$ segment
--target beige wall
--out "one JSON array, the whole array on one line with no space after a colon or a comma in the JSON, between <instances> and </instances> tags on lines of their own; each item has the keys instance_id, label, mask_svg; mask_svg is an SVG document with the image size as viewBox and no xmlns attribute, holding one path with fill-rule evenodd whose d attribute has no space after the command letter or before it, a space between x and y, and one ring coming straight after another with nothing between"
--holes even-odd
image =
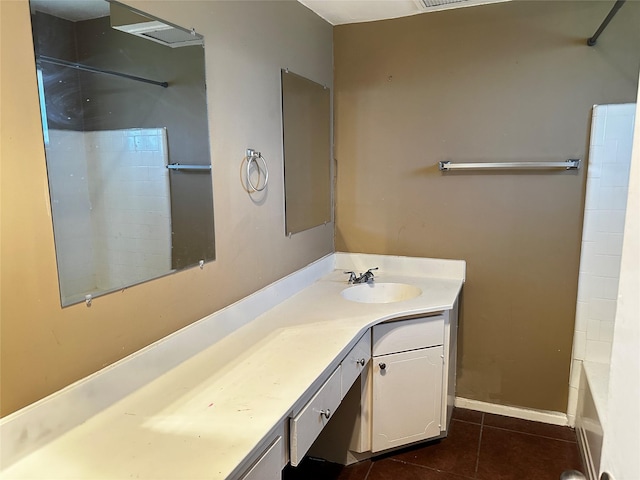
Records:
<instances>
[{"instance_id":1,"label":"beige wall","mask_svg":"<svg viewBox=\"0 0 640 480\"><path fill-rule=\"evenodd\" d=\"M280 68L287 67L322 84L332 85L332 27L293 0L274 2L130 1L131 5L169 21L195 30L205 35L216 235L216 260L203 269L195 268L95 299L89 309L84 304L60 308L44 153L42 142L28 2L0 0L1 113L1 267L0 323L1 327L1 411L4 415L43 397L220 308L333 251L333 228L331 224L285 238L280 110ZM266 195L252 201L240 183L240 165L247 146L263 151L271 169L270 182Z\"/></svg>"},{"instance_id":2,"label":"beige wall","mask_svg":"<svg viewBox=\"0 0 640 480\"><path fill-rule=\"evenodd\" d=\"M576 172L536 173L440 173L436 162L558 160L586 157L592 104L634 102L640 62L640 2L627 2L593 49L584 44L611 9L611 2L563 2L521 1L334 28L336 162L337 166L336 250L466 259L468 276L462 306L458 396L487 402L566 412L575 307L586 168Z\"/></svg>"}]
</instances>

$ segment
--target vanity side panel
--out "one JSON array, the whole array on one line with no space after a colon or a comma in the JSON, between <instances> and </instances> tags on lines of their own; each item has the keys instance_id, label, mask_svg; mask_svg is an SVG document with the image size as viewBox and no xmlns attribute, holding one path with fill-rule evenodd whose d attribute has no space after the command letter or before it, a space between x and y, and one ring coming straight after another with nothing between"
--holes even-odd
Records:
<instances>
[{"instance_id":1,"label":"vanity side panel","mask_svg":"<svg viewBox=\"0 0 640 480\"><path fill-rule=\"evenodd\" d=\"M373 373L372 363L370 362L365 372L361 375L360 394L360 409L350 443L350 451L361 454L370 451L372 447L371 442L372 399L372 371Z\"/></svg>"},{"instance_id":2,"label":"vanity side panel","mask_svg":"<svg viewBox=\"0 0 640 480\"><path fill-rule=\"evenodd\" d=\"M457 367L457 351L458 329L458 313L459 297L454 304L453 308L445 313L444 350L443 387L441 430L445 436L448 432L449 426L453 411L456 391Z\"/></svg>"}]
</instances>

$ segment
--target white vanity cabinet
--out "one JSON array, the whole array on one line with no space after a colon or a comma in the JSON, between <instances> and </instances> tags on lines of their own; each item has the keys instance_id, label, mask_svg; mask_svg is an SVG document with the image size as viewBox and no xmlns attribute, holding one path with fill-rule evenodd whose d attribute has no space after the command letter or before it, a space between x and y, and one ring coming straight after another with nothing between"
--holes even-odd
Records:
<instances>
[{"instance_id":1,"label":"white vanity cabinet","mask_svg":"<svg viewBox=\"0 0 640 480\"><path fill-rule=\"evenodd\" d=\"M371 450L374 453L419 441L440 436L443 426L442 421L446 416L446 402L443 410L443 386L447 377L444 373L445 357L444 343L445 331L445 319L443 315L384 323L373 327L373 336Z\"/></svg>"}]
</instances>

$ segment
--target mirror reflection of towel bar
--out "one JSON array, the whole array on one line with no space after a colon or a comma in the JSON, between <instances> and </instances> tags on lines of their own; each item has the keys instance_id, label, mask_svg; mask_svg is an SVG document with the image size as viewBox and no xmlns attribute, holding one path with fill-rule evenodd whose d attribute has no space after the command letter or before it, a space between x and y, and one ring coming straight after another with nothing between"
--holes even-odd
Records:
<instances>
[{"instance_id":1,"label":"mirror reflection of towel bar","mask_svg":"<svg viewBox=\"0 0 640 480\"><path fill-rule=\"evenodd\" d=\"M82 64L76 62L72 62L43 55L38 55L36 59L37 62L47 63L89 72L94 73L110 75L146 83L160 86L166 88L170 85L165 81L157 81L141 77L120 72L111 71Z\"/></svg>"},{"instance_id":2,"label":"mirror reflection of towel bar","mask_svg":"<svg viewBox=\"0 0 640 480\"><path fill-rule=\"evenodd\" d=\"M211 170L211 165L183 165L176 163L172 164L170 164L166 166L168 169L173 170Z\"/></svg>"},{"instance_id":3,"label":"mirror reflection of towel bar","mask_svg":"<svg viewBox=\"0 0 640 480\"><path fill-rule=\"evenodd\" d=\"M443 161L439 162L439 170L444 171L463 169L520 169L524 170L539 169L564 169L568 170L579 169L581 164L581 159L570 159L563 162L510 162L488 163L453 163L449 161Z\"/></svg>"}]
</instances>

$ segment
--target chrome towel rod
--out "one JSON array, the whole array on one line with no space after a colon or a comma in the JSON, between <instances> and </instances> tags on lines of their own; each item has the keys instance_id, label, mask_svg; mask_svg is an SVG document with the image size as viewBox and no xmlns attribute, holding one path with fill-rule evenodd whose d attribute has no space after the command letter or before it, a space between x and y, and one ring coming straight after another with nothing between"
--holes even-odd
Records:
<instances>
[{"instance_id":1,"label":"chrome towel rod","mask_svg":"<svg viewBox=\"0 0 640 480\"><path fill-rule=\"evenodd\" d=\"M453 163L449 161L443 161L439 162L439 170L444 171L463 169L467 170L476 169L521 169L525 170L536 169L562 169L571 170L580 168L581 159L571 159L563 162L511 162L489 163Z\"/></svg>"},{"instance_id":2,"label":"chrome towel rod","mask_svg":"<svg viewBox=\"0 0 640 480\"><path fill-rule=\"evenodd\" d=\"M159 86L166 88L169 86L168 82L153 80L133 75L98 68L74 62L72 62L43 55L39 55L36 59L37 62L47 63L65 67L73 68L79 70L95 73L110 75Z\"/></svg>"},{"instance_id":3,"label":"chrome towel rod","mask_svg":"<svg viewBox=\"0 0 640 480\"><path fill-rule=\"evenodd\" d=\"M184 165L177 163L173 163L175 164L171 164L167 165L167 168L171 170L211 170L211 165Z\"/></svg>"}]
</instances>

